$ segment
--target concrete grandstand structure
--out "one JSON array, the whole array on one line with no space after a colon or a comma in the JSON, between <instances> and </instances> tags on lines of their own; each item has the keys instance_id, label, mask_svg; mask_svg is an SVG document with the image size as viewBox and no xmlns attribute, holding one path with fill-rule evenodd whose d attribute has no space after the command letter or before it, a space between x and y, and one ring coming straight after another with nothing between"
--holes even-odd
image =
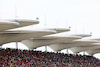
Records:
<instances>
[{"instance_id":1,"label":"concrete grandstand structure","mask_svg":"<svg viewBox=\"0 0 100 67\"><path fill-rule=\"evenodd\" d=\"M89 34L73 34L67 35L69 34L63 35L59 34L61 33L70 31L70 28L48 28L44 29L30 30L15 30L15 29L23 27L32 25L39 24L39 21L38 20L34 20L18 19L9 19L7 20L1 20L0 23L0 46L2 46L4 44L12 42L20 42L27 46L29 49L33 49L43 46L48 46L54 50L55 51L60 51L64 49L69 49L75 53L82 52L80 51L85 51L89 54L92 55L96 53L99 53L100 51L99 39L85 39L85 37L89 37L93 35Z\"/></svg>"}]
</instances>

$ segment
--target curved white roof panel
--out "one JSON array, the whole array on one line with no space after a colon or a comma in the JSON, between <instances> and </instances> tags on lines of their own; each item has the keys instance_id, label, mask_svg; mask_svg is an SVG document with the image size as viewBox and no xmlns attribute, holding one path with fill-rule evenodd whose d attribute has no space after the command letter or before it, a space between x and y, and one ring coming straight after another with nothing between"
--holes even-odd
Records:
<instances>
[{"instance_id":1,"label":"curved white roof panel","mask_svg":"<svg viewBox=\"0 0 100 67\"><path fill-rule=\"evenodd\" d=\"M14 22L4 21L0 21L0 31L3 31L9 29L14 28L19 26L19 23L18 22Z\"/></svg>"},{"instance_id":2,"label":"curved white roof panel","mask_svg":"<svg viewBox=\"0 0 100 67\"><path fill-rule=\"evenodd\" d=\"M94 38L92 39L91 40L99 41L100 43L100 38Z\"/></svg>"},{"instance_id":3,"label":"curved white roof panel","mask_svg":"<svg viewBox=\"0 0 100 67\"><path fill-rule=\"evenodd\" d=\"M51 36L53 37L50 36L48 37L37 38L30 40L25 40L21 42L27 46L27 47L32 49L35 48L42 46L46 46L52 44L60 43L66 41L70 41L77 38L70 36ZM79 37L78 36L78 38L79 38Z\"/></svg>"},{"instance_id":4,"label":"curved white roof panel","mask_svg":"<svg viewBox=\"0 0 100 67\"><path fill-rule=\"evenodd\" d=\"M33 38L36 37L40 37L46 35L53 34L57 32L53 30L40 30L36 31L32 30L29 31L21 30L19 31L11 31L1 32L0 35L0 43L1 45L7 43L12 42L21 41L27 39Z\"/></svg>"},{"instance_id":5,"label":"curved white roof panel","mask_svg":"<svg viewBox=\"0 0 100 67\"><path fill-rule=\"evenodd\" d=\"M87 37L91 37L93 35L91 34L74 34L70 36L76 36Z\"/></svg>"},{"instance_id":6,"label":"curved white roof panel","mask_svg":"<svg viewBox=\"0 0 100 67\"><path fill-rule=\"evenodd\" d=\"M11 19L8 21L17 22L21 25L18 26L21 27L32 25L37 24L40 22L36 20L34 20L22 19Z\"/></svg>"},{"instance_id":7,"label":"curved white roof panel","mask_svg":"<svg viewBox=\"0 0 100 67\"><path fill-rule=\"evenodd\" d=\"M75 53L77 53L83 51L91 50L95 49L100 48L100 45L96 45L95 43L95 45L91 44L91 45L82 46L78 47L73 47L69 49L71 50Z\"/></svg>"},{"instance_id":8,"label":"curved white roof panel","mask_svg":"<svg viewBox=\"0 0 100 67\"><path fill-rule=\"evenodd\" d=\"M3 31L11 29L18 28L31 25L38 24L39 22L40 21L32 20L20 19L14 19L10 20L0 20L0 31Z\"/></svg>"},{"instance_id":9,"label":"curved white roof panel","mask_svg":"<svg viewBox=\"0 0 100 67\"><path fill-rule=\"evenodd\" d=\"M86 51L89 55L93 55L97 53L100 53L100 47L99 49L95 49Z\"/></svg>"},{"instance_id":10,"label":"curved white roof panel","mask_svg":"<svg viewBox=\"0 0 100 67\"><path fill-rule=\"evenodd\" d=\"M57 32L58 33L70 31L70 29L68 28L50 28L47 30L56 30Z\"/></svg>"},{"instance_id":11,"label":"curved white roof panel","mask_svg":"<svg viewBox=\"0 0 100 67\"><path fill-rule=\"evenodd\" d=\"M58 44L53 44L48 47L51 47L53 50L58 51L69 48L79 46L85 45L93 43L97 43L95 41L91 41L83 40L82 42L82 39L80 39L76 40L67 42L60 43Z\"/></svg>"}]
</instances>

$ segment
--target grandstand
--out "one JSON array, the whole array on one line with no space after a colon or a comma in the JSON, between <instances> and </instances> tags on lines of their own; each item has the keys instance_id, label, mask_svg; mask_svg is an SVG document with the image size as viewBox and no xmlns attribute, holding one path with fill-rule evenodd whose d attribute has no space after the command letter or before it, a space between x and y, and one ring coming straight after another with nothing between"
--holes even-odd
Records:
<instances>
[{"instance_id":1,"label":"grandstand","mask_svg":"<svg viewBox=\"0 0 100 67\"><path fill-rule=\"evenodd\" d=\"M39 22L38 20L34 20L18 19L9 19L5 20L1 20L0 23L0 46L2 46L4 44L14 42L20 42L27 46L29 49L30 50L13 49L8 48L6 49L1 48L0 51L0 67L34 67L100 67L100 60L94 57L93 58L93 54L99 53L100 51L99 39L85 38L86 37L90 37L93 35L89 34L79 34L61 35L61 33L65 32L69 32L70 30L70 28L49 28L43 29L29 30L25 30L19 29L21 30L17 29L20 28L32 25L39 24ZM39 51L34 51L33 49L40 47L43 46L47 46L57 52L47 52L47 49L45 52ZM60 51L64 49L69 49L76 54L71 54L57 53ZM84 51L88 53L90 55L78 55L77 53L81 52Z\"/></svg>"}]
</instances>

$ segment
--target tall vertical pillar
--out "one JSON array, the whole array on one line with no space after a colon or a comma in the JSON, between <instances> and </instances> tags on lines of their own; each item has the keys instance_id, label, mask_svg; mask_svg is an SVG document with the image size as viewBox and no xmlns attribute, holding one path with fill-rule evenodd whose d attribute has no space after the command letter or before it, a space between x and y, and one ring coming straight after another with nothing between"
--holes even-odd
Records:
<instances>
[{"instance_id":1,"label":"tall vertical pillar","mask_svg":"<svg viewBox=\"0 0 100 67\"><path fill-rule=\"evenodd\" d=\"M16 49L18 49L18 42L16 42Z\"/></svg>"},{"instance_id":2,"label":"tall vertical pillar","mask_svg":"<svg viewBox=\"0 0 100 67\"><path fill-rule=\"evenodd\" d=\"M3 47L1 46L0 46L1 49Z\"/></svg>"},{"instance_id":3,"label":"tall vertical pillar","mask_svg":"<svg viewBox=\"0 0 100 67\"><path fill-rule=\"evenodd\" d=\"M45 52L47 52L47 46L45 46Z\"/></svg>"},{"instance_id":4,"label":"tall vertical pillar","mask_svg":"<svg viewBox=\"0 0 100 67\"><path fill-rule=\"evenodd\" d=\"M83 51L83 55L85 55L85 51Z\"/></svg>"},{"instance_id":5,"label":"tall vertical pillar","mask_svg":"<svg viewBox=\"0 0 100 67\"><path fill-rule=\"evenodd\" d=\"M69 54L68 49L66 49L66 53Z\"/></svg>"}]
</instances>

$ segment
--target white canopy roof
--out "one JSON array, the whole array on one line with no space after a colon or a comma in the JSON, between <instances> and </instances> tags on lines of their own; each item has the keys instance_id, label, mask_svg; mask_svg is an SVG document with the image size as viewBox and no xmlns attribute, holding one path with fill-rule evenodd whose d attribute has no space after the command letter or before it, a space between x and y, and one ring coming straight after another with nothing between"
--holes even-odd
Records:
<instances>
[{"instance_id":1,"label":"white canopy roof","mask_svg":"<svg viewBox=\"0 0 100 67\"><path fill-rule=\"evenodd\" d=\"M56 33L66 32L70 31L70 28L50 28L47 30L56 30L58 32Z\"/></svg>"},{"instance_id":2,"label":"white canopy roof","mask_svg":"<svg viewBox=\"0 0 100 67\"><path fill-rule=\"evenodd\" d=\"M86 44L89 44L90 42L90 41L85 40L85 41L82 39L78 39L80 40L73 39L76 41L72 41L74 40L67 42L69 41L65 42L56 44L53 44L49 45L49 47L56 51L59 51L64 49L73 47L82 45ZM90 34L75 34L73 35L68 35L71 36L77 36L88 37L92 35ZM95 43L93 42L91 42L91 43ZM81 40L82 40L82 41L81 42ZM82 43L83 43L84 44L82 44Z\"/></svg>"},{"instance_id":3,"label":"white canopy roof","mask_svg":"<svg viewBox=\"0 0 100 67\"><path fill-rule=\"evenodd\" d=\"M73 34L70 36L76 36L87 37L91 37L93 35L89 34Z\"/></svg>"},{"instance_id":4,"label":"white canopy roof","mask_svg":"<svg viewBox=\"0 0 100 67\"><path fill-rule=\"evenodd\" d=\"M28 30L17 30L15 31L10 31L0 32L0 43L1 45L7 43L12 42L21 41L27 39L28 39L36 37L40 37L46 35L53 34L57 32L53 30L39 30L37 31L35 30L36 31L32 30L28 31L30 30L26 31Z\"/></svg>"},{"instance_id":5,"label":"white canopy roof","mask_svg":"<svg viewBox=\"0 0 100 67\"><path fill-rule=\"evenodd\" d=\"M67 32L71 30L68 28L52 28L41 30L10 30L13 29L23 27L31 25L38 24L39 22L38 20L34 20L20 19L9 19L11 20L7 19L9 20L5 19L7 20L0 20L0 45L11 42L22 41L22 43L23 43L28 47L32 49L33 48L37 48L37 47L49 45L49 48L50 46L53 50L58 51L64 49L69 48L75 53L82 51L87 51L87 53L92 54L94 54L100 52L100 45L94 44L95 42L96 44L96 40L100 41L100 39L97 39L90 41L87 40L87 41L83 39L79 39L82 37L89 37L93 35L89 34L81 34L65 35L60 35L62 34L58 35L60 34L50 35L51 34L65 32Z\"/></svg>"},{"instance_id":6,"label":"white canopy roof","mask_svg":"<svg viewBox=\"0 0 100 67\"><path fill-rule=\"evenodd\" d=\"M10 19L9 21L13 22L17 22L21 25L18 26L21 27L32 25L37 24L40 22L38 20L34 20L24 19Z\"/></svg>"},{"instance_id":7,"label":"white canopy roof","mask_svg":"<svg viewBox=\"0 0 100 67\"><path fill-rule=\"evenodd\" d=\"M14 22L4 21L0 21L0 31L8 30L9 29L14 28L19 26L19 23L18 22Z\"/></svg>"},{"instance_id":8,"label":"white canopy roof","mask_svg":"<svg viewBox=\"0 0 100 67\"><path fill-rule=\"evenodd\" d=\"M69 48L77 46L80 46L92 43L96 43L95 42L85 41L81 42L83 41L68 41L70 42L66 42L55 44L50 45L49 48L50 46L53 50L58 51ZM55 48L54 49L54 47L55 47Z\"/></svg>"},{"instance_id":9,"label":"white canopy roof","mask_svg":"<svg viewBox=\"0 0 100 67\"><path fill-rule=\"evenodd\" d=\"M97 53L100 53L100 47L99 49L95 49L86 51L89 55L93 55Z\"/></svg>"},{"instance_id":10,"label":"white canopy roof","mask_svg":"<svg viewBox=\"0 0 100 67\"><path fill-rule=\"evenodd\" d=\"M52 44L60 43L66 41L70 41L81 38L82 37L70 36L49 36L47 37L46 35L45 37L37 38L29 40L23 40L22 43L27 46L27 47L33 49L31 48L36 48L42 46L44 46Z\"/></svg>"},{"instance_id":11,"label":"white canopy roof","mask_svg":"<svg viewBox=\"0 0 100 67\"><path fill-rule=\"evenodd\" d=\"M77 47L73 47L69 49L71 50L75 53L77 53L83 51L91 50L100 48L100 39L98 38L93 38L88 40L92 41L90 42L95 42L93 43L92 43L81 45ZM85 40L85 39L84 38L84 40Z\"/></svg>"},{"instance_id":12,"label":"white canopy roof","mask_svg":"<svg viewBox=\"0 0 100 67\"><path fill-rule=\"evenodd\" d=\"M75 53L77 53L83 51L91 50L100 48L100 45L96 44L88 44L84 46L74 47L70 48L70 50L71 50Z\"/></svg>"},{"instance_id":13,"label":"white canopy roof","mask_svg":"<svg viewBox=\"0 0 100 67\"><path fill-rule=\"evenodd\" d=\"M3 31L16 28L27 26L35 24L38 24L39 22L40 21L32 20L20 19L14 19L10 20L0 20L0 31Z\"/></svg>"}]
</instances>

